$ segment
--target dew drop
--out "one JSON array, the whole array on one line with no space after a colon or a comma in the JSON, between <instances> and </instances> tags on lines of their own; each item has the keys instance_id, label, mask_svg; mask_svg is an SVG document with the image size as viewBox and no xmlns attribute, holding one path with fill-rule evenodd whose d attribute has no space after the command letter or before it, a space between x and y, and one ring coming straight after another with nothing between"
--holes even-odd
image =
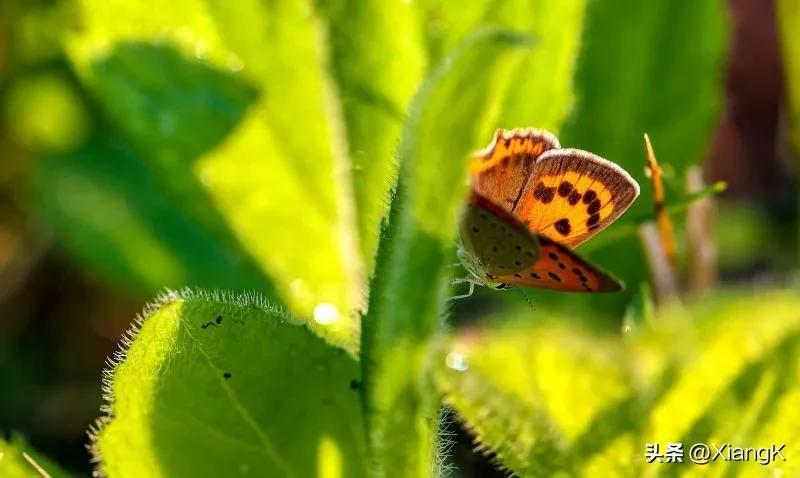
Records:
<instances>
[{"instance_id":1,"label":"dew drop","mask_svg":"<svg viewBox=\"0 0 800 478\"><path fill-rule=\"evenodd\" d=\"M458 352L453 351L448 353L445 359L445 362L448 368L455 370L459 372L463 372L467 371L469 367L468 362L466 356Z\"/></svg>"},{"instance_id":2,"label":"dew drop","mask_svg":"<svg viewBox=\"0 0 800 478\"><path fill-rule=\"evenodd\" d=\"M314 319L318 324L325 325L329 325L339 320L340 316L338 309L334 305L327 303L319 303L314 309L313 313Z\"/></svg>"}]
</instances>

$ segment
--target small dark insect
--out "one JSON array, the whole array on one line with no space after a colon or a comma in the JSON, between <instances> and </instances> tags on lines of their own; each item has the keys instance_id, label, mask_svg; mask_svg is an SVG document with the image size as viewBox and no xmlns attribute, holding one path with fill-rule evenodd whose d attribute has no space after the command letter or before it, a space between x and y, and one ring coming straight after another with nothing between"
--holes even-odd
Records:
<instances>
[{"instance_id":1,"label":"small dark insect","mask_svg":"<svg viewBox=\"0 0 800 478\"><path fill-rule=\"evenodd\" d=\"M230 379L232 375L231 372L226 371L225 373L224 371L223 377L226 379Z\"/></svg>"},{"instance_id":2,"label":"small dark insect","mask_svg":"<svg viewBox=\"0 0 800 478\"><path fill-rule=\"evenodd\" d=\"M351 389L354 390L359 390L361 387L361 382L357 380L353 379L352 379L349 384Z\"/></svg>"}]
</instances>

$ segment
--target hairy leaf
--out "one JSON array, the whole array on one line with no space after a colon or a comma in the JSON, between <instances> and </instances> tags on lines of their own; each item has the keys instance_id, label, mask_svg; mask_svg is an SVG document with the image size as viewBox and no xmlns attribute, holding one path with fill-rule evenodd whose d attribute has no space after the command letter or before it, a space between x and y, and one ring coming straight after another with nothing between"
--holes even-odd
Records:
<instances>
[{"instance_id":1,"label":"hairy leaf","mask_svg":"<svg viewBox=\"0 0 800 478\"><path fill-rule=\"evenodd\" d=\"M664 312L653 320L653 327L636 327L624 339L618 334L596 334L555 316L532 324L529 317L504 326L468 329L443 345L433 373L447 403L454 407L483 448L496 454L497 461L521 476L551 476L564 471L570 476L658 476L668 468L679 477L713 474L758 472L759 464L713 463L704 467L689 463L679 464L645 464L644 456L646 443L659 443L663 452L667 443L683 443L686 454L693 443L730 443L734 446L766 447L773 443L790 443L800 425L797 414L787 408L800 390L800 372L797 359L800 348L800 297L794 292L771 292L748 297L726 294L700 302L689 309ZM781 459L770 465L770 473L782 471L790 477L796 469L796 451L788 450L786 463Z\"/></svg>"},{"instance_id":2,"label":"hairy leaf","mask_svg":"<svg viewBox=\"0 0 800 478\"><path fill-rule=\"evenodd\" d=\"M466 192L466 168L470 153L489 134L482 121L493 79L492 68L508 58L509 48L524 40L518 35L503 30L482 30L470 37L438 68L417 93L404 133L400 154L399 184L393 198L390 221L385 229L372 288L368 315L364 319L362 347L371 452L378 474L388 473L394 476L424 476L432 470L435 432L436 403L421 378L428 343L438 327L446 286L446 265L452 254L456 223Z\"/></svg>"},{"instance_id":3,"label":"hairy leaf","mask_svg":"<svg viewBox=\"0 0 800 478\"><path fill-rule=\"evenodd\" d=\"M365 444L357 392L354 387L359 375L358 363L343 350L334 348L257 296L230 296L189 291L167 294L154 304L125 341L126 349L118 354L114 368L106 373L107 415L94 435L93 451L100 462L99 469L110 476L220 476L247 474L258 476L362 476L365 472Z\"/></svg>"},{"instance_id":4,"label":"hairy leaf","mask_svg":"<svg viewBox=\"0 0 800 478\"><path fill-rule=\"evenodd\" d=\"M386 213L388 194L396 175L396 153L409 102L427 66L421 38L418 15L413 2L386 2L378 0L336 0L320 2L322 14L328 22L327 35L330 40L331 68L337 83L344 117L347 127L347 139L351 161L353 192L358 213L358 224L362 254L366 262L366 271L372 271L379 235L380 223Z\"/></svg>"}]
</instances>

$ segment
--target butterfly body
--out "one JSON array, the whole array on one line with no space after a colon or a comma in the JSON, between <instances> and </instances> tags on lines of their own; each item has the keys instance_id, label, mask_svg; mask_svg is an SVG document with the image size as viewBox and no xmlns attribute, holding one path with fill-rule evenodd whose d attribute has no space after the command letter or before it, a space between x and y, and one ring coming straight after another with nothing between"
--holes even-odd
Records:
<instances>
[{"instance_id":1,"label":"butterfly body","mask_svg":"<svg viewBox=\"0 0 800 478\"><path fill-rule=\"evenodd\" d=\"M461 220L459 257L470 276L460 281L497 288L505 288L516 285L575 292L610 292L623 288L617 280L581 259L572 250L608 225L627 209L639 193L638 184L617 165L586 151L560 148L557 137L543 130L530 129L506 131L499 130L490 146L477 154L471 164L472 180L472 194Z\"/></svg>"}]
</instances>

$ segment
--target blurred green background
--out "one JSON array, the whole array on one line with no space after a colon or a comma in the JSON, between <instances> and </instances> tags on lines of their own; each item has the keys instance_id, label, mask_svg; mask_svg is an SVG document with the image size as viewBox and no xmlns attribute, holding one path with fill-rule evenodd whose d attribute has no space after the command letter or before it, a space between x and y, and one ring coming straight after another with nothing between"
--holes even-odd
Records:
<instances>
[{"instance_id":1,"label":"blurred green background","mask_svg":"<svg viewBox=\"0 0 800 478\"><path fill-rule=\"evenodd\" d=\"M98 414L100 373L106 358L142 304L166 287L194 286L235 290L257 290L304 317L322 302L350 311L362 306L395 164L395 152L411 98L424 77L469 33L481 27L503 26L530 34L534 42L529 52L494 66L493 100L481 114L489 132L497 127L545 127L557 133L563 145L590 150L626 167L642 184L642 196L618 223L581 250L627 283L626 293L601 298L529 291L536 306L601 328L616 329L650 276L635 226L653 212L641 137L648 131L664 169L668 204L687 196L686 173L699 164L706 183L725 180L730 188L687 220L685 208L674 216L680 248L678 269L688 295L702 295L712 288L766 289L793 286L797 269L798 193L795 180L800 137L800 3L789 0L685 0L630 3L620 0L523 1L285 2L181 0L151 8L122 1L0 0L0 432L20 432L38 449L72 471L89 473L85 429ZM454 324L476 322L489 311L526 305L517 294L480 290L476 298L454 304ZM466 476L480 476L490 468L461 435L456 456ZM697 247L705 239L713 257L698 266Z\"/></svg>"}]
</instances>

